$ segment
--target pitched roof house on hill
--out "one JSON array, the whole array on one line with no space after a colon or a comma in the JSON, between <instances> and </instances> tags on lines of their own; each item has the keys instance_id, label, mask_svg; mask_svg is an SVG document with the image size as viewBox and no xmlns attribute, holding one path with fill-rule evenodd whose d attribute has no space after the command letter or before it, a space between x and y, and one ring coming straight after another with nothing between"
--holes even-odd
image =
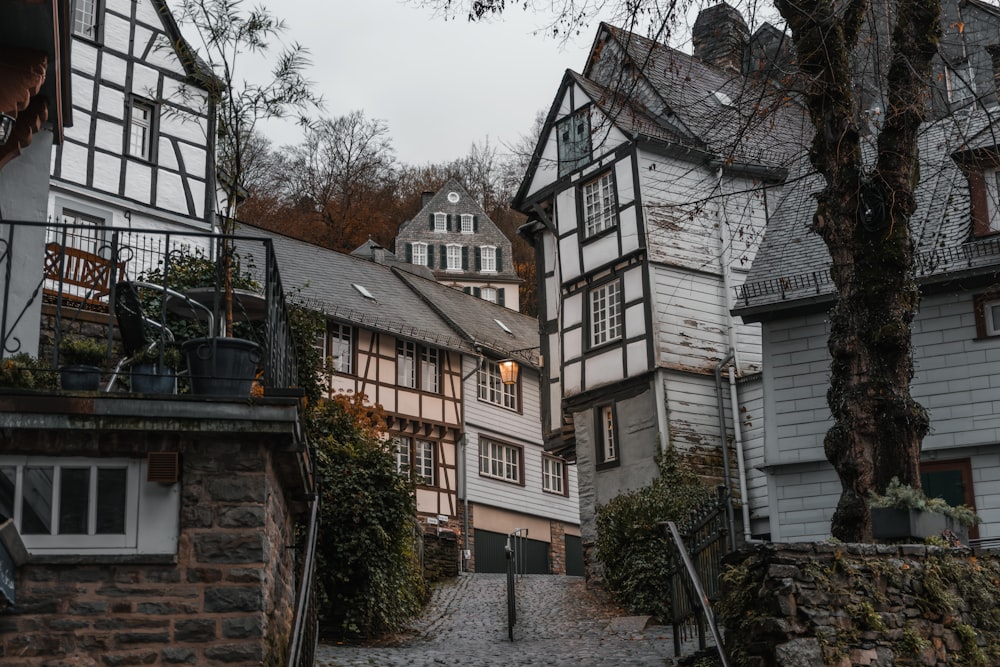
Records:
<instances>
[{"instance_id":1,"label":"pitched roof house on hill","mask_svg":"<svg viewBox=\"0 0 1000 667\"><path fill-rule=\"evenodd\" d=\"M296 292L304 305L326 315L328 332L319 344L332 372L329 391L364 395L366 404L380 404L386 413L389 436L395 441L398 468L414 476L419 520L429 529L457 532L465 567L478 572L503 572L505 536L516 529L527 529L529 568L534 573L582 573L575 468L560 457L543 451L540 424L538 329L537 320L439 283L424 274L428 268L398 263L370 244L348 255L268 232L274 244L285 284ZM515 359L521 372L512 384L503 383L500 361Z\"/></svg>"},{"instance_id":2,"label":"pitched roof house on hill","mask_svg":"<svg viewBox=\"0 0 1000 667\"><path fill-rule=\"evenodd\" d=\"M402 224L395 240L396 256L410 263L430 268L439 282L462 289L481 298L517 311L519 307L519 279L514 270L511 242L457 180L452 178L436 193L424 193L420 211L410 220Z\"/></svg>"}]
</instances>

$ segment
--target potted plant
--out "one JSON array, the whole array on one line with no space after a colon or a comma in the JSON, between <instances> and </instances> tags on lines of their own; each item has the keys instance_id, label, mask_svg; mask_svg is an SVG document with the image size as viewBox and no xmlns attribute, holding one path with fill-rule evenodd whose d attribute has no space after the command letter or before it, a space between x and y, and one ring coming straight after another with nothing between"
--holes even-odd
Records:
<instances>
[{"instance_id":1,"label":"potted plant","mask_svg":"<svg viewBox=\"0 0 1000 667\"><path fill-rule=\"evenodd\" d=\"M921 490L902 484L894 476L883 495L872 494L870 501L873 538L883 541L910 541L921 543L929 537L952 536L962 543L968 543L968 529L980 521L972 509L966 506L952 506L940 498L927 498Z\"/></svg>"},{"instance_id":2,"label":"potted plant","mask_svg":"<svg viewBox=\"0 0 1000 667\"><path fill-rule=\"evenodd\" d=\"M60 381L62 389L71 390L97 390L100 384L101 370L107 356L107 349L105 345L89 338L77 337L79 338L65 338L61 341L59 349L62 362L60 369Z\"/></svg>"},{"instance_id":3,"label":"potted plant","mask_svg":"<svg viewBox=\"0 0 1000 667\"><path fill-rule=\"evenodd\" d=\"M181 368L182 358L180 350L175 346L169 345L161 348L157 344L142 350L132 357L130 369L130 385L131 391L138 393L171 394L176 393L176 384L177 370Z\"/></svg>"},{"instance_id":4,"label":"potted plant","mask_svg":"<svg viewBox=\"0 0 1000 667\"><path fill-rule=\"evenodd\" d=\"M25 353L19 353L0 360L0 387L39 390L47 390L56 389L55 376L46 362L42 360Z\"/></svg>"}]
</instances>

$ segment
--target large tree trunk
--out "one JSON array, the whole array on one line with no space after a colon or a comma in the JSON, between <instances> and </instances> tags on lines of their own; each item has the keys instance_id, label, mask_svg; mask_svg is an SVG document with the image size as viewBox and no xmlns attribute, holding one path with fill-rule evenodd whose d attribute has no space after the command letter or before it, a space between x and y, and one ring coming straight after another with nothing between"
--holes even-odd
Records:
<instances>
[{"instance_id":1,"label":"large tree trunk","mask_svg":"<svg viewBox=\"0 0 1000 667\"><path fill-rule=\"evenodd\" d=\"M930 66L940 31L940 0L899 0L894 11L899 19L893 33L889 71L885 84L889 106L878 142L878 157L874 168L866 171L862 159L850 55L860 35L867 3L858 1L839 7L823 0L779 0L776 5L789 24L807 88L805 94L815 132L810 155L813 166L827 179L812 223L829 249L838 300L830 315L831 330L828 344L832 359L828 400L835 422L825 437L825 452L841 480L843 491L832 521L832 535L844 541L871 541L871 522L867 499L870 491L883 491L893 476L918 488L920 443L928 428L927 412L911 398L909 386L912 377L911 324L920 299L913 275L913 246L908 223L915 207L913 193L919 177L917 134L924 110Z\"/></svg>"}]
</instances>

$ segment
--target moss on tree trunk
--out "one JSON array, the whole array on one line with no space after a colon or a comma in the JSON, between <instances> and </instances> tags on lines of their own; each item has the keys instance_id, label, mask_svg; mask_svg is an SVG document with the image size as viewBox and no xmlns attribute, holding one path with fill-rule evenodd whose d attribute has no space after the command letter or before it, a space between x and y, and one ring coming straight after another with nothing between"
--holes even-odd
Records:
<instances>
[{"instance_id":1,"label":"moss on tree trunk","mask_svg":"<svg viewBox=\"0 0 1000 667\"><path fill-rule=\"evenodd\" d=\"M864 167L856 119L860 110L853 91L858 87L850 68L850 55L858 40L867 3L854 1L842 10L823 0L779 0L776 5L789 24L807 86L805 94L815 132L810 157L813 165L826 179L812 224L830 252L838 301L830 315L831 382L827 399L835 421L824 441L826 455L838 473L843 489L832 523L832 535L846 541L871 541L871 521L867 503L869 491L883 491L892 477L919 487L919 447L928 427L927 412L909 395L912 376L911 324L920 299L913 273L913 246L908 223L915 209L913 191L919 177L917 133L923 117L931 59L936 51L939 33L940 0L899 0L896 9L897 23L893 31L889 69L885 82L888 105L874 169Z\"/></svg>"}]
</instances>

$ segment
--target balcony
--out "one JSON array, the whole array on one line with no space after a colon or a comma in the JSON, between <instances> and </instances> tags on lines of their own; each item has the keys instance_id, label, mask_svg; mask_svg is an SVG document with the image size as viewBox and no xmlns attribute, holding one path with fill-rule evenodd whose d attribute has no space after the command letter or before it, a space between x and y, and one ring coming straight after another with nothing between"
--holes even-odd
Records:
<instances>
[{"instance_id":1,"label":"balcony","mask_svg":"<svg viewBox=\"0 0 1000 667\"><path fill-rule=\"evenodd\" d=\"M193 232L134 229L74 224L53 224L7 221L0 222L0 348L5 359L22 353L38 358L39 374L54 378L71 340L88 339L102 345L105 352L100 387L103 392L124 392L130 383L121 377L127 366L116 369L134 350L136 336L154 352L195 339L211 341L211 353L224 334L256 342L252 392L256 395L280 395L297 382L297 371L288 313L275 256L269 239L239 235L231 237ZM178 384L183 394L198 381L197 371L191 368L181 374ZM127 318L129 305L139 313ZM226 290L227 274L233 289Z\"/></svg>"}]
</instances>

